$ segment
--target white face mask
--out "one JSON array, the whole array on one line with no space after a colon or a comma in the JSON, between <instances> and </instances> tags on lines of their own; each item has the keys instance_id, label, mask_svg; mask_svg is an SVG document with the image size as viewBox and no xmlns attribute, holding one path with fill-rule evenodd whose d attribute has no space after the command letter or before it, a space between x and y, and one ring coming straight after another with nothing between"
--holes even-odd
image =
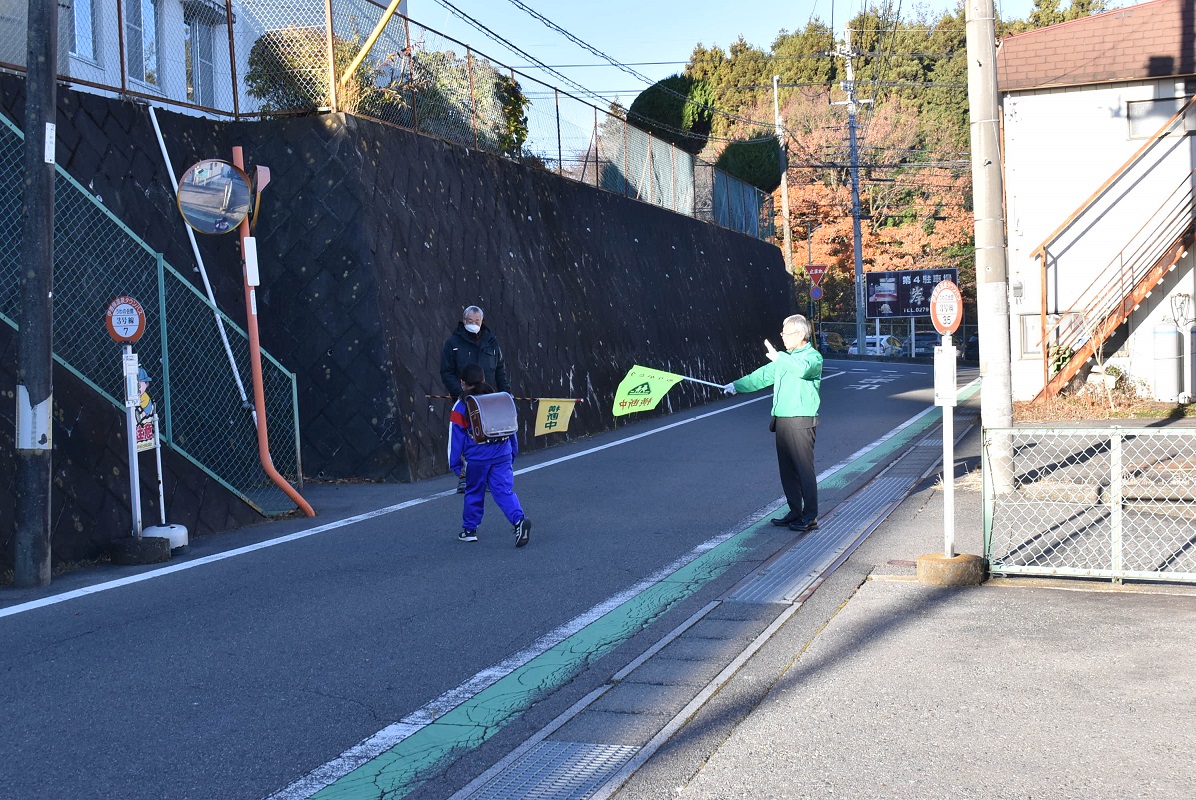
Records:
<instances>
[{"instance_id":1,"label":"white face mask","mask_svg":"<svg viewBox=\"0 0 1196 800\"><path fill-rule=\"evenodd\" d=\"M477 334L480 330L480 325L474 324L465 324L464 327L466 331L472 334Z\"/></svg>"}]
</instances>

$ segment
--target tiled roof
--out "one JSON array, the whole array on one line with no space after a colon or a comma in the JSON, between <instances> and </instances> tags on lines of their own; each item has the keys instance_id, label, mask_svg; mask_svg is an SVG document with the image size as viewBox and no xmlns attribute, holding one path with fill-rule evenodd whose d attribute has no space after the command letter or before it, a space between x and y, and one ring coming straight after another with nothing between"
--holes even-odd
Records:
<instances>
[{"instance_id":1,"label":"tiled roof","mask_svg":"<svg viewBox=\"0 0 1196 800\"><path fill-rule=\"evenodd\" d=\"M1196 11L1192 0L1152 0L1141 4L1022 33L1002 40L997 52L997 72L998 90L1004 92L1029 89L1130 81L1161 77L1186 76L1196 73Z\"/></svg>"}]
</instances>

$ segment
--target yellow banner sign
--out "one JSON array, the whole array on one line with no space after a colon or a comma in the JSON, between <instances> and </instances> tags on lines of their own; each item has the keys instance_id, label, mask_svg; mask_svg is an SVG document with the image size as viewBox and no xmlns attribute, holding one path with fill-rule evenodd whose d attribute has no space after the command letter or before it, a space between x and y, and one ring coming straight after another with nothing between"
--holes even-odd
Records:
<instances>
[{"instance_id":1,"label":"yellow banner sign","mask_svg":"<svg viewBox=\"0 0 1196 800\"><path fill-rule=\"evenodd\" d=\"M540 398L538 402L538 409L534 436L538 436L554 432L567 432L571 417L576 401L571 399L562 399Z\"/></svg>"},{"instance_id":2,"label":"yellow banner sign","mask_svg":"<svg viewBox=\"0 0 1196 800\"><path fill-rule=\"evenodd\" d=\"M684 379L684 376L665 372L635 365L616 389L612 414L616 416L653 409L674 385Z\"/></svg>"}]
</instances>

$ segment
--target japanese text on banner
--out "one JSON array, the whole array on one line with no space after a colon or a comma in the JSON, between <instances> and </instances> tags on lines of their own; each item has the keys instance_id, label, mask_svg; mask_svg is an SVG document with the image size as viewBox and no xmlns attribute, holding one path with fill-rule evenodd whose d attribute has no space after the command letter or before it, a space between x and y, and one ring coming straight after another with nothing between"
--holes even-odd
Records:
<instances>
[{"instance_id":1,"label":"japanese text on banner","mask_svg":"<svg viewBox=\"0 0 1196 800\"><path fill-rule=\"evenodd\" d=\"M684 376L665 372L635 365L628 373L616 390L612 414L616 416L653 409L674 385L684 379Z\"/></svg>"},{"instance_id":2,"label":"japanese text on banner","mask_svg":"<svg viewBox=\"0 0 1196 800\"><path fill-rule=\"evenodd\" d=\"M538 409L534 435L538 436L554 432L564 432L568 430L569 424L576 400L541 398L538 402Z\"/></svg>"}]
</instances>

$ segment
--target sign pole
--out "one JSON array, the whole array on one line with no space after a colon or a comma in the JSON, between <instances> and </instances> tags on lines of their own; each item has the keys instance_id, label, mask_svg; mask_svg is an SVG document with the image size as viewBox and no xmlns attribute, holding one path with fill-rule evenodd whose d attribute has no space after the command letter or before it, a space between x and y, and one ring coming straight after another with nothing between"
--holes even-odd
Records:
<instances>
[{"instance_id":1,"label":"sign pole","mask_svg":"<svg viewBox=\"0 0 1196 800\"><path fill-rule=\"evenodd\" d=\"M125 344L122 358L125 386L126 431L129 461L130 498L133 526L133 536L138 539L142 538L143 529L139 479L139 470L137 444L137 425L135 417L135 410L139 404L138 377L138 359L130 344Z\"/></svg>"},{"instance_id":2,"label":"sign pole","mask_svg":"<svg viewBox=\"0 0 1196 800\"><path fill-rule=\"evenodd\" d=\"M944 505L944 554L946 558L955 558L954 498L954 455L953 404L942 406ZM943 348L945 358L954 359L955 353L951 333L943 335ZM947 388L953 393L956 391L954 385Z\"/></svg>"},{"instance_id":3,"label":"sign pole","mask_svg":"<svg viewBox=\"0 0 1196 800\"><path fill-rule=\"evenodd\" d=\"M931 316L936 329L942 335L942 344L934 349L934 377L935 403L942 408L944 509L944 559L955 559L954 492L954 448L953 409L957 403L956 349L952 342L952 335L960 326L962 318L962 295L957 285L951 281L943 281L936 285L930 299Z\"/></svg>"},{"instance_id":4,"label":"sign pole","mask_svg":"<svg viewBox=\"0 0 1196 800\"><path fill-rule=\"evenodd\" d=\"M140 540L143 534L142 515L140 498L136 410L140 404L140 390L138 384L139 363L131 345L140 339L146 328L146 318L143 306L135 299L125 294L114 299L105 311L104 322L109 336L117 343L123 345L122 361L126 415L126 434L129 459L130 499L134 539Z\"/></svg>"}]
</instances>

